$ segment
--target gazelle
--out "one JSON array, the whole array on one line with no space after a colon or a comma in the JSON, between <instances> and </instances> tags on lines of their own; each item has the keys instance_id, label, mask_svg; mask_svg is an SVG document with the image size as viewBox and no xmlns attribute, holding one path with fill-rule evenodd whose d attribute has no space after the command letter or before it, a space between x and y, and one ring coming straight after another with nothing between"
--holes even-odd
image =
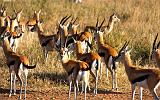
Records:
<instances>
[{"instance_id":1,"label":"gazelle","mask_svg":"<svg viewBox=\"0 0 160 100\"><path fill-rule=\"evenodd\" d=\"M12 24L10 25L10 30L9 32L11 36L11 38L10 38L10 45L14 52L16 52L17 48L19 46L19 40L22 35L24 33L22 32L22 28L19 27L18 19L20 19L18 18L19 16L16 16L15 18L12 19L10 19L11 22L10 23ZM19 36L17 38L13 38L17 36ZM8 21L8 24L9 24L9 21ZM9 19L8 19L9 20Z\"/></svg>"},{"instance_id":2,"label":"gazelle","mask_svg":"<svg viewBox=\"0 0 160 100\"><path fill-rule=\"evenodd\" d=\"M88 48L87 52L90 52L90 50L92 47L91 48L92 45L91 44L93 37L92 33L84 31L85 32L78 33L77 29L78 31L77 27L78 29L79 24L75 25L74 24L77 20L79 18L76 18L73 22L73 17L71 21L72 22L69 22L66 26L62 26L61 24L61 28L64 32L64 34L65 32L64 37L66 37L68 33L69 37L69 38L67 42L67 46L73 43L74 43L74 42L73 38L77 40L84 41L85 40L87 44L87 50Z\"/></svg>"},{"instance_id":3,"label":"gazelle","mask_svg":"<svg viewBox=\"0 0 160 100\"><path fill-rule=\"evenodd\" d=\"M1 16L5 17L6 15L6 8L5 7L1 5L0 10L0 16Z\"/></svg>"},{"instance_id":4,"label":"gazelle","mask_svg":"<svg viewBox=\"0 0 160 100\"><path fill-rule=\"evenodd\" d=\"M85 62L81 61L71 60L69 58L69 54L68 54L69 52L67 48L65 47L63 48L62 48L60 52L61 58L61 60L63 67L68 74L69 88L69 93L68 97L70 100L71 89L72 83L73 81L74 87L74 100L78 99L77 98L78 90L78 81L82 80L84 83L84 99L86 100L86 90L88 85L89 87L89 65Z\"/></svg>"},{"instance_id":5,"label":"gazelle","mask_svg":"<svg viewBox=\"0 0 160 100\"><path fill-rule=\"evenodd\" d=\"M104 32L100 31L103 24L105 20L105 18L99 27L98 26L98 20L96 26L97 27L97 31L94 35L96 42L97 40L98 50L98 54L102 57L104 58L104 62L105 62L107 69L106 67L107 77L108 79L108 68L111 73L112 77L112 89L117 89L117 75L116 68L115 64L116 65L114 61L113 60L114 57L118 56L118 54L116 50L110 45L107 43L108 44L104 44L103 38Z\"/></svg>"},{"instance_id":6,"label":"gazelle","mask_svg":"<svg viewBox=\"0 0 160 100\"><path fill-rule=\"evenodd\" d=\"M9 38L3 35L1 37L1 41L0 39L2 46L3 50L6 58L8 67L9 67L10 77L10 91L9 98L12 94L12 90L13 88L14 86L14 96L16 93L16 76L20 82L20 94L19 99L21 99L22 90L23 80L22 75L24 75L25 81L24 79L25 83L24 85L25 87L25 95L24 99L26 99L26 89L27 83L28 69L32 69L36 67L36 65L31 66L30 64L29 66L29 59L25 56L18 55L17 53L13 52L13 51L10 47L8 39ZM12 81L14 81L14 83L12 88Z\"/></svg>"},{"instance_id":7,"label":"gazelle","mask_svg":"<svg viewBox=\"0 0 160 100\"><path fill-rule=\"evenodd\" d=\"M145 69L139 68L136 66L132 64L132 61L130 57L130 49L129 51L127 45L129 44L126 42L125 44L119 52L118 56L115 59L115 61L120 61L124 64L126 73L131 84L132 90L132 100L134 100L135 94L136 86L139 86L140 88L140 100L142 100L142 94L143 88L148 88L149 90L152 94L154 98L154 100L158 100L160 99L157 94L156 91L160 85L160 70L152 69Z\"/></svg>"},{"instance_id":8,"label":"gazelle","mask_svg":"<svg viewBox=\"0 0 160 100\"><path fill-rule=\"evenodd\" d=\"M38 34L39 41L41 46L42 47L45 59L47 60L48 56L48 52L51 51L55 50L54 49L58 50L59 48L56 47L56 43L58 39L58 38L57 34L51 35L47 35L43 34L46 32L43 31L42 22L41 24L38 20L37 22L33 28L32 27L32 31L36 31Z\"/></svg>"},{"instance_id":9,"label":"gazelle","mask_svg":"<svg viewBox=\"0 0 160 100\"><path fill-rule=\"evenodd\" d=\"M108 22L107 26L101 26L101 31L104 31L105 34L109 34L113 29L115 21L116 22L120 22L120 20L114 12L110 17ZM94 33L96 32L97 28L98 27L93 26L86 26L85 29L85 31L90 31ZM97 26L98 22L98 17L97 20L96 26ZM100 28L99 26L98 28Z\"/></svg>"},{"instance_id":10,"label":"gazelle","mask_svg":"<svg viewBox=\"0 0 160 100\"><path fill-rule=\"evenodd\" d=\"M82 41L78 41L74 42L76 43L76 51L77 59L85 62L89 65L90 69L89 67L91 73L95 80L95 88L94 92L95 96L97 93L98 79L98 72L100 68L101 70L101 58L98 54L98 53L91 52L89 53L84 53L85 51L83 47L85 47L85 41L81 42Z\"/></svg>"},{"instance_id":11,"label":"gazelle","mask_svg":"<svg viewBox=\"0 0 160 100\"><path fill-rule=\"evenodd\" d=\"M156 62L157 67L159 67L160 69L160 48L159 50L160 40L156 46L156 41L158 37L158 32L153 43L153 45L151 55L151 59L155 60Z\"/></svg>"},{"instance_id":12,"label":"gazelle","mask_svg":"<svg viewBox=\"0 0 160 100\"><path fill-rule=\"evenodd\" d=\"M39 12L35 11L33 17L34 18L32 18L27 21L27 25L30 26L34 26L38 20L39 22L40 20L39 16L41 12L41 10L37 11Z\"/></svg>"}]
</instances>

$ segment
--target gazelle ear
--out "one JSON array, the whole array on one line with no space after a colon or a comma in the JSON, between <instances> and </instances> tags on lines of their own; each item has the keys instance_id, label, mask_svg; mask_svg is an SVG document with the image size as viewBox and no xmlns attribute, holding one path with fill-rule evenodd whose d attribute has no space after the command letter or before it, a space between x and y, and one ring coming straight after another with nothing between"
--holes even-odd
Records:
<instances>
[{"instance_id":1,"label":"gazelle ear","mask_svg":"<svg viewBox=\"0 0 160 100\"><path fill-rule=\"evenodd\" d=\"M128 53L130 53L132 49L129 49L128 46L125 48L125 52Z\"/></svg>"},{"instance_id":2,"label":"gazelle ear","mask_svg":"<svg viewBox=\"0 0 160 100\"><path fill-rule=\"evenodd\" d=\"M68 22L66 26L67 27L71 24Z\"/></svg>"},{"instance_id":3,"label":"gazelle ear","mask_svg":"<svg viewBox=\"0 0 160 100\"><path fill-rule=\"evenodd\" d=\"M37 12L40 14L41 13L41 9Z\"/></svg>"},{"instance_id":4,"label":"gazelle ear","mask_svg":"<svg viewBox=\"0 0 160 100\"><path fill-rule=\"evenodd\" d=\"M60 26L59 24L60 28L62 28L63 30L64 27L61 23Z\"/></svg>"},{"instance_id":5,"label":"gazelle ear","mask_svg":"<svg viewBox=\"0 0 160 100\"><path fill-rule=\"evenodd\" d=\"M75 25L74 24L74 28L75 26L76 28L79 27L79 24ZM73 26L72 26L72 27L73 27Z\"/></svg>"}]
</instances>

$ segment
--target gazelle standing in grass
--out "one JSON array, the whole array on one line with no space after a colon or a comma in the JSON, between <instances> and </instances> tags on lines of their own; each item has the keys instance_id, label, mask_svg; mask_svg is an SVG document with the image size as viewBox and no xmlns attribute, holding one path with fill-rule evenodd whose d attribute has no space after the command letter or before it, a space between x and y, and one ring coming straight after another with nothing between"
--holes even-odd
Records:
<instances>
[{"instance_id":1,"label":"gazelle standing in grass","mask_svg":"<svg viewBox=\"0 0 160 100\"><path fill-rule=\"evenodd\" d=\"M70 100L71 88L73 82L74 88L74 100L78 99L77 98L78 90L79 89L78 86L78 81L82 80L84 83L84 100L86 100L86 90L88 85L89 87L89 65L85 62L77 60L70 60L69 56L69 52L67 48L65 47L60 50L61 60L63 67L68 74L69 88L69 93L68 97Z\"/></svg>"},{"instance_id":2,"label":"gazelle standing in grass","mask_svg":"<svg viewBox=\"0 0 160 100\"><path fill-rule=\"evenodd\" d=\"M101 58L98 54L98 53L91 52L89 53L85 53L86 45L85 46L85 41L81 42L82 41L75 41L76 47L75 46L76 50L77 59L85 62L88 64L90 68L89 67L91 75L94 77L95 81L95 86L94 93L96 96L97 92L98 80L98 75L99 71L101 68Z\"/></svg>"},{"instance_id":3,"label":"gazelle standing in grass","mask_svg":"<svg viewBox=\"0 0 160 100\"><path fill-rule=\"evenodd\" d=\"M151 59L155 60L156 64L156 67L160 68L160 48L159 50L160 40L157 44L156 46L156 41L158 37L158 32L154 40L151 54Z\"/></svg>"},{"instance_id":4,"label":"gazelle standing in grass","mask_svg":"<svg viewBox=\"0 0 160 100\"><path fill-rule=\"evenodd\" d=\"M156 92L158 88L160 85L160 70L152 69L145 69L139 68L136 66L132 64L132 61L130 57L130 49L129 51L127 45L129 44L126 42L125 44L119 52L117 58L116 56L115 61L120 61L124 64L126 73L131 84L132 90L132 100L134 100L136 90L136 86L139 86L140 88L140 100L142 100L142 94L143 88L148 88L152 95L153 95L154 99L154 100L158 100L160 99L157 94Z\"/></svg>"},{"instance_id":5,"label":"gazelle standing in grass","mask_svg":"<svg viewBox=\"0 0 160 100\"><path fill-rule=\"evenodd\" d=\"M56 49L56 50L60 49L56 47L56 43L58 39L58 38L57 34L51 35L45 35L45 33L42 26L42 22L41 24L38 20L37 22L33 28L32 27L32 31L36 31L38 34L38 38L44 54L44 56L47 62L48 54L49 53L47 52L52 51Z\"/></svg>"},{"instance_id":6,"label":"gazelle standing in grass","mask_svg":"<svg viewBox=\"0 0 160 100\"><path fill-rule=\"evenodd\" d=\"M105 31L103 32L108 35L113 29L115 21L116 22L120 22L120 20L117 16L117 14L113 13L110 17L107 25L105 26L101 26L101 30L101 31ZM85 29L85 31L92 31L90 32L95 33L97 29L97 28L98 27L92 26L86 26ZM98 22L98 18L97 21L96 26L97 26ZM100 28L99 26L98 29L99 28Z\"/></svg>"},{"instance_id":7,"label":"gazelle standing in grass","mask_svg":"<svg viewBox=\"0 0 160 100\"><path fill-rule=\"evenodd\" d=\"M117 69L116 65L118 65L114 62L113 58L117 56L118 56L118 54L116 50L110 45L108 43L104 44L104 42L103 38L104 32L101 31L101 28L105 20L105 18L99 27L98 26L98 19L97 21L96 28L97 26L97 31L94 35L95 39L97 43L98 49L98 54L105 59L104 60L104 61L106 65L106 70L107 78L108 80L108 69L111 73L112 77L112 89L117 89L117 74L116 69Z\"/></svg>"},{"instance_id":8,"label":"gazelle standing in grass","mask_svg":"<svg viewBox=\"0 0 160 100\"><path fill-rule=\"evenodd\" d=\"M67 46L74 43L74 39L81 41L84 41L84 39L87 44L87 52L90 52L90 50L92 47L91 42L92 44L93 37L92 33L84 31L85 32L80 32L79 34L77 30L79 29L77 29L79 25L80 24L75 25L74 23L76 22L78 18L76 18L73 22L73 17L71 21L72 22L69 22L66 26L62 26L61 29L69 35L69 38L67 42ZM65 38L67 36L66 34Z\"/></svg>"},{"instance_id":9,"label":"gazelle standing in grass","mask_svg":"<svg viewBox=\"0 0 160 100\"><path fill-rule=\"evenodd\" d=\"M14 52L13 51L10 47L8 39L8 37L4 35L1 35L0 41L2 45L3 50L6 58L8 67L9 67L10 77L10 91L9 98L12 94L12 81L15 83L13 84L14 90L14 96L16 93L16 76L20 82L20 94L19 99L21 99L22 89L22 87L23 85L24 84L25 87L25 95L24 99L26 99L26 89L27 83L28 69L32 69L36 67L36 65L31 66L30 64L29 66L29 60L26 56L22 56ZM25 80L24 80L23 80L22 75L24 75ZM24 81L25 83L25 85L23 82Z\"/></svg>"}]
</instances>

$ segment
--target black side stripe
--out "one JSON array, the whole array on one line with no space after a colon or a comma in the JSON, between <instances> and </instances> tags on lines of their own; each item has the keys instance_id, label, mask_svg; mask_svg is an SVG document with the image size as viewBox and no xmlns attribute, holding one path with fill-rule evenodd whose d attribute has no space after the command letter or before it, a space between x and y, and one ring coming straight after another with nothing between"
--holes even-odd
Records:
<instances>
[{"instance_id":1,"label":"black side stripe","mask_svg":"<svg viewBox=\"0 0 160 100\"><path fill-rule=\"evenodd\" d=\"M69 44L74 43L74 40L72 38L68 40L66 44L66 46L67 48Z\"/></svg>"},{"instance_id":2,"label":"black side stripe","mask_svg":"<svg viewBox=\"0 0 160 100\"><path fill-rule=\"evenodd\" d=\"M105 53L98 53L100 57L105 57Z\"/></svg>"},{"instance_id":3,"label":"black side stripe","mask_svg":"<svg viewBox=\"0 0 160 100\"><path fill-rule=\"evenodd\" d=\"M70 76L73 72L74 68L73 68L68 72L68 76Z\"/></svg>"},{"instance_id":4,"label":"black side stripe","mask_svg":"<svg viewBox=\"0 0 160 100\"><path fill-rule=\"evenodd\" d=\"M47 45L50 41L51 40L53 39L49 39L41 44L42 46L43 47Z\"/></svg>"},{"instance_id":5,"label":"black side stripe","mask_svg":"<svg viewBox=\"0 0 160 100\"><path fill-rule=\"evenodd\" d=\"M10 66L15 64L15 61L12 61L7 64L8 66L9 68Z\"/></svg>"},{"instance_id":6,"label":"black side stripe","mask_svg":"<svg viewBox=\"0 0 160 100\"><path fill-rule=\"evenodd\" d=\"M148 78L149 75L143 75L145 76L141 76L131 81L133 85L134 84L137 82L139 82L143 81Z\"/></svg>"}]
</instances>

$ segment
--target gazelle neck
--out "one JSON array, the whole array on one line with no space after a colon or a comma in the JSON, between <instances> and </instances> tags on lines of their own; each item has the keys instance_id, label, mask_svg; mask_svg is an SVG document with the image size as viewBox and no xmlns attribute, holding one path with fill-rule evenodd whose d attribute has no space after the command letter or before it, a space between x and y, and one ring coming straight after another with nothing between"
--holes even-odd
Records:
<instances>
[{"instance_id":1,"label":"gazelle neck","mask_svg":"<svg viewBox=\"0 0 160 100\"><path fill-rule=\"evenodd\" d=\"M13 51L10 47L9 42L7 37L5 37L3 41L3 44L2 45L4 53L7 59L7 55L10 55L8 54L9 52L8 51L14 52Z\"/></svg>"},{"instance_id":2,"label":"gazelle neck","mask_svg":"<svg viewBox=\"0 0 160 100\"><path fill-rule=\"evenodd\" d=\"M107 33L106 31L107 34L111 32L113 29L114 21L111 19L110 18L107 26Z\"/></svg>"},{"instance_id":3,"label":"gazelle neck","mask_svg":"<svg viewBox=\"0 0 160 100\"><path fill-rule=\"evenodd\" d=\"M129 52L128 54L125 54L125 56L122 61L122 64L123 62L125 67L126 73L129 75L127 76L131 76L132 73L133 75L132 69L134 66L132 63L132 61L130 57L130 56Z\"/></svg>"},{"instance_id":4,"label":"gazelle neck","mask_svg":"<svg viewBox=\"0 0 160 100\"><path fill-rule=\"evenodd\" d=\"M66 64L69 60L69 55L67 53L62 57L61 62L62 60L62 64Z\"/></svg>"},{"instance_id":5,"label":"gazelle neck","mask_svg":"<svg viewBox=\"0 0 160 100\"><path fill-rule=\"evenodd\" d=\"M76 43L76 47L77 51L76 49L77 53L76 51L77 58L82 57L80 56L84 54L82 48L82 47L79 41Z\"/></svg>"},{"instance_id":6,"label":"gazelle neck","mask_svg":"<svg viewBox=\"0 0 160 100\"><path fill-rule=\"evenodd\" d=\"M103 34L102 33L98 33L98 39L97 43L98 41L98 46L101 46L99 45L104 44Z\"/></svg>"},{"instance_id":7,"label":"gazelle neck","mask_svg":"<svg viewBox=\"0 0 160 100\"><path fill-rule=\"evenodd\" d=\"M5 25L5 17L0 17L0 27L4 27Z\"/></svg>"}]
</instances>

